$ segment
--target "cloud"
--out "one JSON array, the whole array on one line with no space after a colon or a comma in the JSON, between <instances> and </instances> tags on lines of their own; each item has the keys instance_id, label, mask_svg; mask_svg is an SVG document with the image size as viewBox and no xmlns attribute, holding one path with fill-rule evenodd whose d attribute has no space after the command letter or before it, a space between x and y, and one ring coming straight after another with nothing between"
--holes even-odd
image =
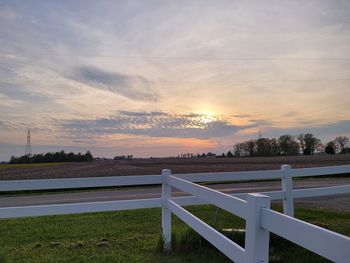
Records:
<instances>
[{"instance_id":1,"label":"cloud","mask_svg":"<svg viewBox=\"0 0 350 263\"><path fill-rule=\"evenodd\" d=\"M157 101L158 97L155 91L151 90L152 82L145 78L141 76L135 75L128 75L120 73L114 72L108 72L104 70L92 67L82 66L77 68L73 71L73 75L70 77L73 79L94 87L95 88L110 91L114 93L117 93L132 100L139 101L149 101L153 102Z\"/></svg>"},{"instance_id":2,"label":"cloud","mask_svg":"<svg viewBox=\"0 0 350 263\"><path fill-rule=\"evenodd\" d=\"M208 120L206 115L200 114L172 114L161 112L135 112L121 111L118 115L110 118L101 118L86 120L67 120L58 122L60 129L66 134L70 134L75 137L78 136L84 137L85 135L89 136L94 135L98 136L102 135L117 134L121 134L140 135L154 137L198 138L211 138L231 136L237 132L242 127L231 124L225 120L217 118L213 118Z\"/></svg>"},{"instance_id":3,"label":"cloud","mask_svg":"<svg viewBox=\"0 0 350 263\"><path fill-rule=\"evenodd\" d=\"M20 106L24 104L23 101L17 100L19 99L14 99L9 97L4 94L0 93L0 106L14 108Z\"/></svg>"},{"instance_id":4,"label":"cloud","mask_svg":"<svg viewBox=\"0 0 350 263\"><path fill-rule=\"evenodd\" d=\"M0 22L1 20L6 21L12 21L17 19L19 15L16 11L15 9L8 5L6 6L7 5L3 6L0 9Z\"/></svg>"},{"instance_id":5,"label":"cloud","mask_svg":"<svg viewBox=\"0 0 350 263\"><path fill-rule=\"evenodd\" d=\"M272 124L272 122L268 120L255 119L252 119L248 121L252 124L250 124L245 127L250 128L262 126L271 126Z\"/></svg>"},{"instance_id":6,"label":"cloud","mask_svg":"<svg viewBox=\"0 0 350 263\"><path fill-rule=\"evenodd\" d=\"M239 118L248 118L252 116L248 114L235 114L233 115L232 116L232 117Z\"/></svg>"},{"instance_id":7,"label":"cloud","mask_svg":"<svg viewBox=\"0 0 350 263\"><path fill-rule=\"evenodd\" d=\"M335 121L330 121L326 123L315 125L308 125L303 126L286 128L282 128L270 126L263 129L264 136L269 137L277 137L283 134L297 135L301 133L313 133L317 137L321 138L324 144L327 140L331 140L340 135L350 136L350 120L337 120Z\"/></svg>"}]
</instances>

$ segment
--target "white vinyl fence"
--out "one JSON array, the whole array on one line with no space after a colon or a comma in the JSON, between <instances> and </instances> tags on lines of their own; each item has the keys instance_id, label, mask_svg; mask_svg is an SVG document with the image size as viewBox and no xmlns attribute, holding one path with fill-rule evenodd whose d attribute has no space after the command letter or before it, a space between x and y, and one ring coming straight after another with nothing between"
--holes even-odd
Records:
<instances>
[{"instance_id":1,"label":"white vinyl fence","mask_svg":"<svg viewBox=\"0 0 350 263\"><path fill-rule=\"evenodd\" d=\"M313 168L292 169L290 165L283 165L280 170L237 172L211 173L179 174L172 175L170 170L164 169L161 175L106 177L62 179L0 181L0 192L34 190L101 187L112 186L149 185L162 184L162 198L98 202L12 207L0 208L0 218L9 218L48 215L71 214L79 213L162 207L162 225L165 251L171 249L171 213L173 213L220 250L224 254L235 262L258 263L268 262L269 244L269 232L274 233L330 260L341 263L350 262L350 238L342 235L294 218L294 198L323 196L350 193L350 185L346 185L330 187L301 189L293 190L293 177L316 176L350 173L350 165ZM246 220L245 247L241 247L207 224L187 211L182 206L198 204L212 204ZM260 193L243 193L230 195L196 184L200 182L214 182L252 180L259 180L263 179L282 179L282 190ZM283 200L283 214L270 209L270 200ZM192 196L171 197L172 186Z\"/></svg>"}]
</instances>

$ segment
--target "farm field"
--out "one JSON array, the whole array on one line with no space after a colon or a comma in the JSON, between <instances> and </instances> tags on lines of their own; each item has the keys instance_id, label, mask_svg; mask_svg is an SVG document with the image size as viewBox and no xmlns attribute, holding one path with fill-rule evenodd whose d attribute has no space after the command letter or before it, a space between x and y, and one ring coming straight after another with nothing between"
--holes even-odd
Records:
<instances>
[{"instance_id":1,"label":"farm field","mask_svg":"<svg viewBox=\"0 0 350 263\"><path fill-rule=\"evenodd\" d=\"M51 216L5 220L1 220L0 229L0 262L38 263L45 262L176 262L230 262L225 256L190 231L188 227L173 215L173 231L175 238L172 253L164 253L160 251L161 219L161 209L146 209L141 210L124 211L61 216ZM346 235L350 235L350 213L336 212L317 209L305 209L296 205L296 217ZM303 263L330 262L318 256L282 239L272 235L270 243L270 262ZM222 210L218 214L217 221L214 221L216 207L206 205L204 206L193 206L186 208L192 213L213 226L218 230L244 228L244 221ZM244 238L242 234L233 239L241 244ZM279 205L273 205L273 209L282 210Z\"/></svg>"},{"instance_id":2,"label":"farm field","mask_svg":"<svg viewBox=\"0 0 350 263\"><path fill-rule=\"evenodd\" d=\"M276 169L280 169L280 165L285 164L291 164L293 168L341 165L350 164L350 155L339 155L331 156L327 155L325 156L303 156L281 157L264 157L242 158L224 158L226 159L216 158L181 159L169 158L147 159L117 160L101 160L85 163L65 163L18 165L0 165L0 180L36 179L49 178L95 177L96 176L114 176L137 175L160 174L162 169L171 169L173 173L219 172L257 170Z\"/></svg>"}]
</instances>

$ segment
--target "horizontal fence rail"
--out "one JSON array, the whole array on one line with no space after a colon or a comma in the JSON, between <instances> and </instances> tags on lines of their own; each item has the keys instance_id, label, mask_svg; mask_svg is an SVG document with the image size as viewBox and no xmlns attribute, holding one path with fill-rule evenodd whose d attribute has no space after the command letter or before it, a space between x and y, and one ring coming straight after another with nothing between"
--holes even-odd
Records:
<instances>
[{"instance_id":1,"label":"horizontal fence rail","mask_svg":"<svg viewBox=\"0 0 350 263\"><path fill-rule=\"evenodd\" d=\"M283 171L279 170L263 170L261 171L254 171L232 172L204 173L174 174L174 176L192 182L211 182L234 181L255 180L276 179L280 179L284 175ZM291 169L291 177L298 177L319 176L328 175L343 174L350 173L350 165L343 165L341 166L328 166L312 168L301 168Z\"/></svg>"},{"instance_id":2,"label":"horizontal fence rail","mask_svg":"<svg viewBox=\"0 0 350 263\"><path fill-rule=\"evenodd\" d=\"M191 182L212 182L235 181L253 180L268 179L280 179L284 173L280 170L264 170L262 171L254 171L234 172L230 172L208 173L203 173L173 174L177 177Z\"/></svg>"},{"instance_id":3,"label":"horizontal fence rail","mask_svg":"<svg viewBox=\"0 0 350 263\"><path fill-rule=\"evenodd\" d=\"M294 177L298 177L315 176L332 175L339 174L343 174L350 173L350 165L342 165L340 166L327 166L323 167L307 168L303 168L291 169L291 175Z\"/></svg>"},{"instance_id":4,"label":"horizontal fence rail","mask_svg":"<svg viewBox=\"0 0 350 263\"><path fill-rule=\"evenodd\" d=\"M319 188L315 188L297 189L292 191L292 194L294 198L298 198L315 197L323 196L336 195L345 194L350 193L350 185L343 185L341 186L323 187Z\"/></svg>"},{"instance_id":5,"label":"horizontal fence rail","mask_svg":"<svg viewBox=\"0 0 350 263\"><path fill-rule=\"evenodd\" d=\"M139 209L161 207L162 199L160 198L156 198L152 199L144 199L128 200L114 201L92 202L76 203L62 204L48 205L30 206L10 207L0 208L0 218L10 218L27 217L53 215L75 214L82 213L94 212L117 211L124 210Z\"/></svg>"},{"instance_id":6,"label":"horizontal fence rail","mask_svg":"<svg viewBox=\"0 0 350 263\"><path fill-rule=\"evenodd\" d=\"M54 179L45 179L23 180L16 180L0 181L0 191L13 191L36 190L64 189L81 188L106 187L113 186L123 186L144 185L148 185L161 184L161 175L145 175L139 176L135 175L133 176L124 176L102 177L78 178Z\"/></svg>"},{"instance_id":7,"label":"horizontal fence rail","mask_svg":"<svg viewBox=\"0 0 350 263\"><path fill-rule=\"evenodd\" d=\"M350 256L350 238L337 233L288 216L269 209L263 209L261 211L261 226L271 232L276 234L313 252L338 263L345 263L349 262Z\"/></svg>"},{"instance_id":8,"label":"horizontal fence rail","mask_svg":"<svg viewBox=\"0 0 350 263\"><path fill-rule=\"evenodd\" d=\"M6 218L25 217L51 215L70 214L92 212L109 211L128 210L124 207L131 207L128 209L136 209L161 207L161 198L153 198L149 199L143 199L127 200L113 201L91 202L64 204L46 205L30 206L10 207L0 208L0 218ZM343 186L338 186L318 188L311 188L294 190L292 195L296 198L316 197L321 196L344 194L350 193L350 185ZM195 196L183 196L181 197L173 197L172 200L177 204L181 206L212 204L211 202L202 199ZM272 200L281 200L283 197L283 191L272 191L270 192L261 192L261 194L268 196ZM228 194L228 195L245 201L247 197L247 193ZM244 218L244 213L241 213L241 217ZM68 210L68 204L70 207Z\"/></svg>"}]
</instances>

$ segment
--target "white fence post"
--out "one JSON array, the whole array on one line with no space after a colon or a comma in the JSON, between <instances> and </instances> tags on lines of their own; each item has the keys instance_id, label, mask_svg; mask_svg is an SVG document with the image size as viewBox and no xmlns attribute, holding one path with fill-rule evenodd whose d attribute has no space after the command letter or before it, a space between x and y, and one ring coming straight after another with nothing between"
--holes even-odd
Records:
<instances>
[{"instance_id":1,"label":"white fence post","mask_svg":"<svg viewBox=\"0 0 350 263\"><path fill-rule=\"evenodd\" d=\"M246 263L267 263L269 256L269 231L262 228L260 223L261 219L261 208L270 208L270 197L257 193L247 194L247 200L248 212L246 220L245 250L246 254Z\"/></svg>"},{"instance_id":2,"label":"white fence post","mask_svg":"<svg viewBox=\"0 0 350 263\"><path fill-rule=\"evenodd\" d=\"M167 169L163 169L162 172L162 235L164 243L164 250L170 250L171 248L171 212L167 207L167 199L171 199L171 186L168 184L167 179L168 176L171 175L171 171Z\"/></svg>"},{"instance_id":3,"label":"white fence post","mask_svg":"<svg viewBox=\"0 0 350 263\"><path fill-rule=\"evenodd\" d=\"M292 192L293 190L293 183L292 179L291 170L292 169L290 165L283 165L282 164L281 169L283 173L282 180L283 201L283 213L289 216L294 217L294 201Z\"/></svg>"}]
</instances>

